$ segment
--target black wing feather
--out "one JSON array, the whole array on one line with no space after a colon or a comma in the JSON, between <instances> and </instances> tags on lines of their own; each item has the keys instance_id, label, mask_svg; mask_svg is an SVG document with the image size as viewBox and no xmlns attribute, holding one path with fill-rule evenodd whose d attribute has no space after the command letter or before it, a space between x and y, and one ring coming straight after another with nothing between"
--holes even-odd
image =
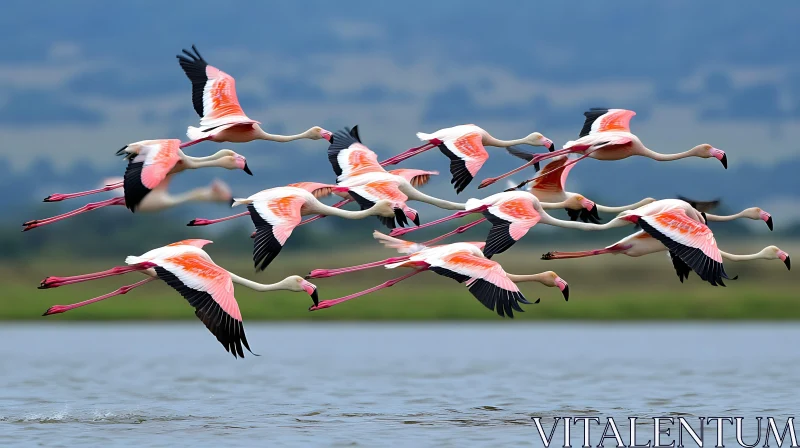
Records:
<instances>
[{"instance_id":1,"label":"black wing feather","mask_svg":"<svg viewBox=\"0 0 800 448\"><path fill-rule=\"evenodd\" d=\"M497 217L487 210L482 213L492 225L486 239L486 244L483 251L485 257L490 258L494 255L506 251L517 242L510 235L509 225L512 223Z\"/></svg>"},{"instance_id":2,"label":"black wing feather","mask_svg":"<svg viewBox=\"0 0 800 448\"><path fill-rule=\"evenodd\" d=\"M485 306L490 310L494 310L502 317L508 316L509 318L513 318L513 309L522 312L525 311L520 307L519 303L529 303L520 291L509 291L499 287L488 281L481 279L476 279L468 288L470 292L475 297Z\"/></svg>"},{"instance_id":3,"label":"black wing feather","mask_svg":"<svg viewBox=\"0 0 800 448\"><path fill-rule=\"evenodd\" d=\"M583 127L580 132L579 137L582 137L587 135L591 132L591 128L594 122L601 116L608 113L609 109L605 108L592 108L588 111L584 112L585 120Z\"/></svg>"},{"instance_id":4,"label":"black wing feather","mask_svg":"<svg viewBox=\"0 0 800 448\"><path fill-rule=\"evenodd\" d=\"M256 228L256 234L254 240L253 260L256 271L263 271L279 254L283 247L273 234L273 226L261 217L257 212L254 206L251 204L247 206L250 212L250 216Z\"/></svg>"},{"instance_id":5,"label":"black wing feather","mask_svg":"<svg viewBox=\"0 0 800 448\"><path fill-rule=\"evenodd\" d=\"M397 224L403 227L407 224L407 219L402 210L396 208L394 209L395 217L386 217L378 215L376 216L381 223L390 229L396 228L395 220L397 220ZM352 190L347 193L352 197L362 210L366 210L374 206L375 203L352 191Z\"/></svg>"},{"instance_id":6,"label":"black wing feather","mask_svg":"<svg viewBox=\"0 0 800 448\"><path fill-rule=\"evenodd\" d=\"M141 173L143 168L144 162L134 162L130 159L124 175L123 187L126 207L133 212L135 212L135 210L146 195L150 193L151 190L144 186L141 180Z\"/></svg>"},{"instance_id":7,"label":"black wing feather","mask_svg":"<svg viewBox=\"0 0 800 448\"><path fill-rule=\"evenodd\" d=\"M342 169L338 162L338 156L341 151L350 147L352 144L359 143L357 125L352 129L346 127L342 130L337 131L332 138L328 150L328 158L336 175L339 176L342 174Z\"/></svg>"},{"instance_id":8,"label":"black wing feather","mask_svg":"<svg viewBox=\"0 0 800 448\"><path fill-rule=\"evenodd\" d=\"M472 175L466 167L465 161L450 151L444 143L438 145L440 151L450 159L450 171L452 175L451 183L456 190L457 194L461 192L470 184L473 179Z\"/></svg>"},{"instance_id":9,"label":"black wing feather","mask_svg":"<svg viewBox=\"0 0 800 448\"><path fill-rule=\"evenodd\" d=\"M185 55L177 55L178 60L181 67L192 84L192 100L194 108L198 115L203 118L203 94L208 78L206 74L206 68L208 64L199 53L194 45L192 47L193 53L185 49L183 51Z\"/></svg>"}]
</instances>

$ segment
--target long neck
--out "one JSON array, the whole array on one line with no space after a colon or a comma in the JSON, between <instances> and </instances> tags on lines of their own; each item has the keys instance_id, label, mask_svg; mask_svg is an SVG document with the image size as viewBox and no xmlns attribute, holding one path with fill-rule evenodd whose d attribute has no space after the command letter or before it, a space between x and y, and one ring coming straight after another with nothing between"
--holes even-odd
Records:
<instances>
[{"instance_id":1,"label":"long neck","mask_svg":"<svg viewBox=\"0 0 800 448\"><path fill-rule=\"evenodd\" d=\"M465 210L467 206L463 203L457 203L433 197L425 194L415 189L406 193L409 199L418 201L428 203L437 207L448 210Z\"/></svg>"},{"instance_id":2,"label":"long neck","mask_svg":"<svg viewBox=\"0 0 800 448\"><path fill-rule=\"evenodd\" d=\"M744 217L745 210L740 212L733 215L721 215L705 214L708 221L722 222L727 221L731 221L740 218Z\"/></svg>"},{"instance_id":3,"label":"long neck","mask_svg":"<svg viewBox=\"0 0 800 448\"><path fill-rule=\"evenodd\" d=\"M630 222L617 218L613 219L605 224L594 224L577 221L566 221L554 218L544 212L540 212L541 217L540 222L544 224L567 228L589 231L594 231L605 230L613 228L625 226L630 224Z\"/></svg>"},{"instance_id":4,"label":"long neck","mask_svg":"<svg viewBox=\"0 0 800 448\"><path fill-rule=\"evenodd\" d=\"M272 284L263 284L252 281L229 272L230 275L233 282L244 286L259 292L271 291L280 290L284 290L288 289L280 282Z\"/></svg>"},{"instance_id":5,"label":"long neck","mask_svg":"<svg viewBox=\"0 0 800 448\"><path fill-rule=\"evenodd\" d=\"M568 203L568 199L564 201L558 202L540 202L542 209L560 209L567 208Z\"/></svg>"},{"instance_id":6,"label":"long neck","mask_svg":"<svg viewBox=\"0 0 800 448\"><path fill-rule=\"evenodd\" d=\"M770 259L766 256L765 251L761 251L753 254L743 255L732 254L722 251L720 251L721 256L727 260L736 261L744 261L762 259Z\"/></svg>"},{"instance_id":7,"label":"long neck","mask_svg":"<svg viewBox=\"0 0 800 448\"><path fill-rule=\"evenodd\" d=\"M207 187L202 188L198 188L176 195L167 195L166 198L167 202L172 206L188 202L201 202L199 201L211 202L215 201L212 189Z\"/></svg>"},{"instance_id":8,"label":"long neck","mask_svg":"<svg viewBox=\"0 0 800 448\"><path fill-rule=\"evenodd\" d=\"M501 140L494 137L490 135L488 135L483 138L484 145L498 147L508 147L516 145L527 144L526 139L505 140Z\"/></svg>"},{"instance_id":9,"label":"long neck","mask_svg":"<svg viewBox=\"0 0 800 448\"><path fill-rule=\"evenodd\" d=\"M535 282L544 283L546 277L545 273L522 275L510 274L510 273L506 275L510 280L516 283L525 282Z\"/></svg>"},{"instance_id":10,"label":"long neck","mask_svg":"<svg viewBox=\"0 0 800 448\"><path fill-rule=\"evenodd\" d=\"M307 132L299 134L291 135L286 135L270 134L262 130L260 130L258 137L259 139L280 142L286 142L308 138Z\"/></svg>"},{"instance_id":11,"label":"long neck","mask_svg":"<svg viewBox=\"0 0 800 448\"><path fill-rule=\"evenodd\" d=\"M625 211L634 209L648 204L653 201L649 199L644 199L635 203L623 206L612 207L596 204L597 209L599 212L610 213L619 213Z\"/></svg>"},{"instance_id":12,"label":"long neck","mask_svg":"<svg viewBox=\"0 0 800 448\"><path fill-rule=\"evenodd\" d=\"M323 215L340 217L342 218L355 220L364 218L375 215L373 209L374 207L364 210L358 211L351 211L333 207L318 202L313 208L315 213Z\"/></svg>"},{"instance_id":13,"label":"long neck","mask_svg":"<svg viewBox=\"0 0 800 448\"><path fill-rule=\"evenodd\" d=\"M185 156L183 159L185 169L197 169L211 167L223 167L222 160L218 159L200 158L196 158Z\"/></svg>"},{"instance_id":14,"label":"long neck","mask_svg":"<svg viewBox=\"0 0 800 448\"><path fill-rule=\"evenodd\" d=\"M646 147L642 147L642 151L643 155L658 161L671 161L694 156L695 154L694 148L687 151L678 153L670 154L664 154L653 151Z\"/></svg>"}]
</instances>

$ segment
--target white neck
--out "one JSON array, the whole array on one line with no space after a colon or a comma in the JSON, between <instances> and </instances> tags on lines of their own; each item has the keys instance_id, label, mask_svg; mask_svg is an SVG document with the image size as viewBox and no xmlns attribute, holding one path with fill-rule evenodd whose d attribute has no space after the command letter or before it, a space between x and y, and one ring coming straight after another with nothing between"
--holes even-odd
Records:
<instances>
[{"instance_id":1,"label":"white neck","mask_svg":"<svg viewBox=\"0 0 800 448\"><path fill-rule=\"evenodd\" d=\"M334 216L343 218L356 220L380 214L378 205L376 205L368 209L359 211L351 211L329 206L317 201L312 207L314 214L320 214L328 216Z\"/></svg>"},{"instance_id":2,"label":"white neck","mask_svg":"<svg viewBox=\"0 0 800 448\"><path fill-rule=\"evenodd\" d=\"M303 139L309 138L308 131L300 134L290 135L286 135L270 134L262 130L261 130L259 134L259 139L278 142L286 142Z\"/></svg>"},{"instance_id":3,"label":"white neck","mask_svg":"<svg viewBox=\"0 0 800 448\"><path fill-rule=\"evenodd\" d=\"M405 187L403 192L408 196L410 200L414 200L427 203L446 210L465 210L467 206L463 203L457 203L433 197L425 194L412 187Z\"/></svg>"},{"instance_id":4,"label":"white neck","mask_svg":"<svg viewBox=\"0 0 800 448\"><path fill-rule=\"evenodd\" d=\"M720 251L721 256L727 260L736 261L744 261L760 259L772 259L776 257L770 257L767 252L769 248L766 248L761 251L757 253L752 254L744 255L731 254L723 251Z\"/></svg>"},{"instance_id":5,"label":"white neck","mask_svg":"<svg viewBox=\"0 0 800 448\"><path fill-rule=\"evenodd\" d=\"M528 144L528 142L525 138L512 140L501 140L494 137L490 135L486 135L483 139L483 143L487 146L502 147L507 147L524 144Z\"/></svg>"},{"instance_id":6,"label":"white neck","mask_svg":"<svg viewBox=\"0 0 800 448\"><path fill-rule=\"evenodd\" d=\"M516 283L527 282L538 282L544 284L547 277L547 273L543 273L524 275L519 275L507 273L507 277L512 281Z\"/></svg>"},{"instance_id":7,"label":"white neck","mask_svg":"<svg viewBox=\"0 0 800 448\"><path fill-rule=\"evenodd\" d=\"M612 207L596 204L597 209L599 212L610 213L618 213L629 210L635 209L648 204L653 201L649 199L644 199L635 203L623 206Z\"/></svg>"},{"instance_id":8,"label":"white neck","mask_svg":"<svg viewBox=\"0 0 800 448\"><path fill-rule=\"evenodd\" d=\"M239 276L235 274L228 272L233 282L247 287L256 291L263 292L269 291L284 290L290 289L284 284L285 280L277 283L271 284L263 284L252 281Z\"/></svg>"},{"instance_id":9,"label":"white neck","mask_svg":"<svg viewBox=\"0 0 800 448\"><path fill-rule=\"evenodd\" d=\"M206 158L200 159L189 157L188 156L183 159L184 165L184 169L196 169L212 167L221 167L231 169L225 166L224 167L224 162L220 159L210 159Z\"/></svg>"},{"instance_id":10,"label":"white neck","mask_svg":"<svg viewBox=\"0 0 800 448\"><path fill-rule=\"evenodd\" d=\"M746 210L740 212L733 215L723 215L705 214L708 221L722 222L727 221L731 221L736 219L745 217L750 218L745 216Z\"/></svg>"},{"instance_id":11,"label":"white neck","mask_svg":"<svg viewBox=\"0 0 800 448\"><path fill-rule=\"evenodd\" d=\"M165 195L165 201L169 206L173 206L188 202L217 202L217 200L214 196L212 188L207 187L198 188L176 195Z\"/></svg>"},{"instance_id":12,"label":"white neck","mask_svg":"<svg viewBox=\"0 0 800 448\"><path fill-rule=\"evenodd\" d=\"M540 222L544 224L561 227L590 231L594 231L605 230L613 228L625 226L631 224L630 222L617 218L615 218L604 224L594 224L577 221L566 221L554 218L542 210L540 213Z\"/></svg>"},{"instance_id":13,"label":"white neck","mask_svg":"<svg viewBox=\"0 0 800 448\"><path fill-rule=\"evenodd\" d=\"M569 199L559 202L542 202L540 201L541 208L549 210L550 209L558 209L569 208L568 203Z\"/></svg>"},{"instance_id":14,"label":"white neck","mask_svg":"<svg viewBox=\"0 0 800 448\"><path fill-rule=\"evenodd\" d=\"M663 154L653 151L646 147L642 146L642 155L653 159L659 161L671 161L689 157L696 156L695 147L689 150L684 152L671 154Z\"/></svg>"}]
</instances>

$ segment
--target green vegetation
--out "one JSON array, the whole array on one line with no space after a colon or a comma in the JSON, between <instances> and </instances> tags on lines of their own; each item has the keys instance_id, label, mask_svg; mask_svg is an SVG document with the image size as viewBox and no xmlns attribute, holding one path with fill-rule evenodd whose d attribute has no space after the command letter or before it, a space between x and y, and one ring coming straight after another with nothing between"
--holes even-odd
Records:
<instances>
[{"instance_id":1,"label":"green vegetation","mask_svg":"<svg viewBox=\"0 0 800 448\"><path fill-rule=\"evenodd\" d=\"M517 247L497 258L509 272L520 274L553 270L570 283L571 299L566 303L558 290L533 283L520 285L528 300L542 299L541 304L525 306L526 313L517 313L517 320L669 320L692 319L741 320L747 319L778 320L800 319L800 299L795 282L796 272L787 272L780 260L725 263L730 276L740 274L740 280L727 282L728 288L714 287L701 282L693 273L685 284L680 283L664 253L638 258L607 256L580 260L540 261L539 254L551 249L571 249L570 245L553 247ZM193 311L179 295L163 283L151 283L124 295L57 316L39 317L49 306L85 300L137 281L141 277L132 274L46 290L35 289L39 281L48 275L72 275L102 270L122 263L120 258L115 260L24 260L0 264L3 289L0 299L0 320L157 320L194 319ZM304 293L258 293L241 286L236 286L236 296L246 320L499 320L498 316L487 310L461 285L432 273L424 273L396 286L329 309L308 313L311 300ZM362 263L392 256L392 252L371 247L341 254L285 251L266 273L255 274L246 257L216 256L213 245L206 248L219 264L239 274L264 283L276 282L290 274L305 274L313 268L330 268ZM319 287L321 299L330 299L368 288L405 272L374 269L353 274L313 281ZM749 242L746 247L728 248L730 252L753 253L768 243ZM793 246L778 244L791 253ZM581 248L595 247L582 243Z\"/></svg>"}]
</instances>

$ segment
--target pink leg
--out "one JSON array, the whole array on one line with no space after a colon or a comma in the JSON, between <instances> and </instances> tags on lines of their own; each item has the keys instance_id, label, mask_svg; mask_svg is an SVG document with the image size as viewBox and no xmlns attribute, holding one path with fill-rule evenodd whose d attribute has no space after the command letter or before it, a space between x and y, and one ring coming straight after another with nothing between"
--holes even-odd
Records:
<instances>
[{"instance_id":1,"label":"pink leg","mask_svg":"<svg viewBox=\"0 0 800 448\"><path fill-rule=\"evenodd\" d=\"M125 201L124 197L118 197L98 202L90 203L78 209L59 215L49 218L38 220L34 220L28 221L23 224L24 228L23 231L27 231L39 227L61 220L103 207L115 205L125 205Z\"/></svg>"},{"instance_id":2,"label":"pink leg","mask_svg":"<svg viewBox=\"0 0 800 448\"><path fill-rule=\"evenodd\" d=\"M398 228L394 229L390 232L390 236L400 236L410 232L435 225L444 222L473 214L482 212L489 208L487 207L489 206L483 205L474 209L457 212L452 215L412 228Z\"/></svg>"},{"instance_id":3,"label":"pink leg","mask_svg":"<svg viewBox=\"0 0 800 448\"><path fill-rule=\"evenodd\" d=\"M582 151L586 149L583 145L571 148L558 150L553 152L537 154L526 164L516 169L496 177L484 179L480 184L478 188L484 188L521 170L545 160L562 155Z\"/></svg>"},{"instance_id":4,"label":"pink leg","mask_svg":"<svg viewBox=\"0 0 800 448\"><path fill-rule=\"evenodd\" d=\"M517 168L499 176L485 179L479 184L478 189L481 189L493 184L499 180L503 179L512 175L535 164L534 162L529 162Z\"/></svg>"},{"instance_id":5,"label":"pink leg","mask_svg":"<svg viewBox=\"0 0 800 448\"><path fill-rule=\"evenodd\" d=\"M613 253L623 252L631 247L631 245L627 245L616 245L606 248L586 251L568 252L560 252L552 251L541 256L543 260L565 259L580 258L599 255Z\"/></svg>"},{"instance_id":6,"label":"pink leg","mask_svg":"<svg viewBox=\"0 0 800 448\"><path fill-rule=\"evenodd\" d=\"M96 279L124 274L130 272L141 271L157 266L153 263L149 262L144 262L128 266L120 266L104 271L81 275L65 277L47 277L42 281L37 289L48 289L75 283L83 282Z\"/></svg>"},{"instance_id":7,"label":"pink leg","mask_svg":"<svg viewBox=\"0 0 800 448\"><path fill-rule=\"evenodd\" d=\"M211 139L215 136L211 135L213 136L209 136L199 139L180 144L179 147L181 149L189 147L204 141L206 141Z\"/></svg>"},{"instance_id":8,"label":"pink leg","mask_svg":"<svg viewBox=\"0 0 800 448\"><path fill-rule=\"evenodd\" d=\"M438 140L432 140L420 146L412 148L404 152L383 161L379 163L382 166L394 165L402 161L438 146L438 145L442 143Z\"/></svg>"},{"instance_id":9,"label":"pink leg","mask_svg":"<svg viewBox=\"0 0 800 448\"><path fill-rule=\"evenodd\" d=\"M368 269L370 268L383 266L388 264L400 262L408 260L410 256L404 256L402 257L394 257L379 261L349 267L333 269L316 269L311 271L309 275L304 278L308 279L325 278L352 272Z\"/></svg>"},{"instance_id":10,"label":"pink leg","mask_svg":"<svg viewBox=\"0 0 800 448\"><path fill-rule=\"evenodd\" d=\"M524 181L512 188L505 190L506 191L512 191L524 187L528 183L536 179L548 175L553 169L549 171L540 172L536 177ZM585 155L570 161L563 166L558 168L562 170L568 167L589 156L589 154L585 154Z\"/></svg>"},{"instance_id":11,"label":"pink leg","mask_svg":"<svg viewBox=\"0 0 800 448\"><path fill-rule=\"evenodd\" d=\"M299 224L297 225L303 225L326 217L328 215L317 215L313 217L303 221ZM353 202L354 201L350 199L346 199L332 205L331 207L338 208L339 208L351 202Z\"/></svg>"},{"instance_id":12,"label":"pink leg","mask_svg":"<svg viewBox=\"0 0 800 448\"><path fill-rule=\"evenodd\" d=\"M397 283L413 276L428 269L427 267L423 268L417 269L410 273L405 275L385 282L372 288L337 299L327 300L322 301L317 305L309 307L309 311L313 311L330 307L349 300L392 286Z\"/></svg>"},{"instance_id":13,"label":"pink leg","mask_svg":"<svg viewBox=\"0 0 800 448\"><path fill-rule=\"evenodd\" d=\"M112 292L95 298L69 305L55 305L49 308L43 315L44 316L61 313L109 298L118 295L122 295L133 289L156 279L155 277L151 277L133 284L124 286Z\"/></svg>"},{"instance_id":14,"label":"pink leg","mask_svg":"<svg viewBox=\"0 0 800 448\"><path fill-rule=\"evenodd\" d=\"M482 218L467 224L459 227L452 231L431 240L421 243L426 246L430 246L451 236L462 233L467 230L478 225L488 220L486 218Z\"/></svg>"},{"instance_id":15,"label":"pink leg","mask_svg":"<svg viewBox=\"0 0 800 448\"><path fill-rule=\"evenodd\" d=\"M90 190L81 192L64 194L56 193L49 196L44 199L44 202L56 202L61 201L67 199L89 195L113 190L118 189L123 187L123 182L118 182L120 183L110 184L98 189Z\"/></svg>"},{"instance_id":16,"label":"pink leg","mask_svg":"<svg viewBox=\"0 0 800 448\"><path fill-rule=\"evenodd\" d=\"M221 222L245 216L249 216L250 212L246 211L238 214L216 219L207 219L199 218L191 220L186 226L203 226Z\"/></svg>"}]
</instances>

